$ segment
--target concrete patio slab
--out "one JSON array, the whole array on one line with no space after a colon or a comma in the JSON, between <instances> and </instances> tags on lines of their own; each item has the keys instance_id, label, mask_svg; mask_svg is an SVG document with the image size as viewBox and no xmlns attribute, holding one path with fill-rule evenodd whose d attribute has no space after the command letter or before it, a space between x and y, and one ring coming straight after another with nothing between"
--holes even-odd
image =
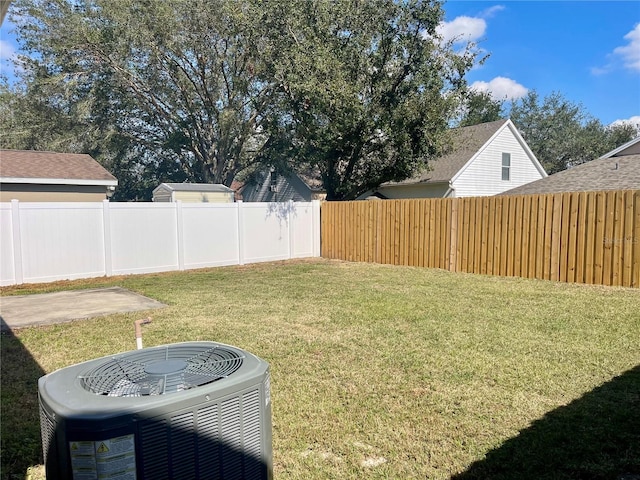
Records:
<instances>
[{"instance_id":1,"label":"concrete patio slab","mask_svg":"<svg viewBox=\"0 0 640 480\"><path fill-rule=\"evenodd\" d=\"M90 318L112 314L147 310L165 307L163 303L135 293L120 287L106 288L15 296L8 296L0 298L0 317L3 330L19 328L29 326L50 324Z\"/></svg>"}]
</instances>

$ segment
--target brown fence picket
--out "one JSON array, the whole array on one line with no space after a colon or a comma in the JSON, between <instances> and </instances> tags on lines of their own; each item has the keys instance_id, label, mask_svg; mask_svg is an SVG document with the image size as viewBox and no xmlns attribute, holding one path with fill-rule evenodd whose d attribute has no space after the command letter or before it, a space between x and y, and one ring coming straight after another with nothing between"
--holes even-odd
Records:
<instances>
[{"instance_id":1,"label":"brown fence picket","mask_svg":"<svg viewBox=\"0 0 640 480\"><path fill-rule=\"evenodd\" d=\"M493 275L518 276L556 281L606 285L640 287L640 191L607 191L518 196L345 202L325 202L322 207L321 226L322 255L328 258L426 267Z\"/></svg>"}]
</instances>

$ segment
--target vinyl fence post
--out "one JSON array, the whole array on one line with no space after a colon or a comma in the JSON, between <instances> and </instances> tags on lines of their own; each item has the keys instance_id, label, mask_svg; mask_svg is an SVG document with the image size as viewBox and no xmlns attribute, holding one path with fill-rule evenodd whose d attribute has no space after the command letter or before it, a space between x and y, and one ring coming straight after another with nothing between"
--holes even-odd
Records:
<instances>
[{"instance_id":1,"label":"vinyl fence post","mask_svg":"<svg viewBox=\"0 0 640 480\"><path fill-rule=\"evenodd\" d=\"M16 198L11 201L11 209L12 213L11 216L13 240L13 254L14 268L15 284L21 284L24 282L22 258L22 244L20 224L20 209L19 202Z\"/></svg>"},{"instance_id":2,"label":"vinyl fence post","mask_svg":"<svg viewBox=\"0 0 640 480\"><path fill-rule=\"evenodd\" d=\"M288 246L289 253L288 254L288 258L291 259L294 257L294 247L295 249L293 220L295 216L295 210L294 212L295 206L293 200L289 200L288 203L287 214L288 236L289 241Z\"/></svg>"},{"instance_id":3,"label":"vinyl fence post","mask_svg":"<svg viewBox=\"0 0 640 480\"><path fill-rule=\"evenodd\" d=\"M243 202L240 200L236 201L238 229L237 231L238 237L238 243L237 241L238 249L238 261L239 265L245 265L244 252L244 227Z\"/></svg>"},{"instance_id":4,"label":"vinyl fence post","mask_svg":"<svg viewBox=\"0 0 640 480\"><path fill-rule=\"evenodd\" d=\"M110 209L110 202L106 198L103 202L103 233L105 274L108 278L113 275L112 257L111 232Z\"/></svg>"},{"instance_id":5,"label":"vinyl fence post","mask_svg":"<svg viewBox=\"0 0 640 480\"><path fill-rule=\"evenodd\" d=\"M319 200L312 200L312 225L313 251L312 255L315 257L321 257L321 225L320 221L321 211L321 205Z\"/></svg>"},{"instance_id":6,"label":"vinyl fence post","mask_svg":"<svg viewBox=\"0 0 640 480\"><path fill-rule=\"evenodd\" d=\"M177 245L177 252L178 270L182 271L185 269L184 260L184 232L183 211L183 207L182 200L176 200L176 211Z\"/></svg>"}]
</instances>

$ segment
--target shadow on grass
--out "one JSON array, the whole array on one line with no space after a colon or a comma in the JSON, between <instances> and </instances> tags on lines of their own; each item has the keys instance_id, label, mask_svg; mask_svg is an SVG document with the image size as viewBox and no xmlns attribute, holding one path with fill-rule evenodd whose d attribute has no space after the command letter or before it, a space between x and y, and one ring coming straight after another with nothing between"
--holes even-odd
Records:
<instances>
[{"instance_id":1,"label":"shadow on grass","mask_svg":"<svg viewBox=\"0 0 640 480\"><path fill-rule=\"evenodd\" d=\"M1 328L0 357L1 439L2 451L0 469L0 479L5 480L23 479L28 467L42 463L42 458L37 387L38 378L45 373L0 316Z\"/></svg>"},{"instance_id":2,"label":"shadow on grass","mask_svg":"<svg viewBox=\"0 0 640 480\"><path fill-rule=\"evenodd\" d=\"M550 412L498 448L488 453L485 459L474 463L463 473L452 477L453 480L489 479L587 479L640 480L640 364L569 404Z\"/></svg>"}]
</instances>

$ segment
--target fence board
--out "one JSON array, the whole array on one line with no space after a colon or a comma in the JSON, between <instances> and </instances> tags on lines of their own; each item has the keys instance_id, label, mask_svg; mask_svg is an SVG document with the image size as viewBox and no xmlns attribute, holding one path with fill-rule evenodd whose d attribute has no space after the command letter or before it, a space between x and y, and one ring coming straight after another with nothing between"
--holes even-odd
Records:
<instances>
[{"instance_id":1,"label":"fence board","mask_svg":"<svg viewBox=\"0 0 640 480\"><path fill-rule=\"evenodd\" d=\"M537 215L537 201L538 197L528 196L526 198L529 203L529 220L526 224L526 228L528 228L528 243L529 241L527 259L527 278L535 278L536 252Z\"/></svg>"},{"instance_id":2,"label":"fence board","mask_svg":"<svg viewBox=\"0 0 640 480\"><path fill-rule=\"evenodd\" d=\"M603 271L603 283L606 285L612 285L612 274L611 263L613 259L613 243L615 228L615 221L614 217L615 213L615 196L610 195L607 191L605 195L606 200L605 219L605 230L603 242L604 246Z\"/></svg>"},{"instance_id":3,"label":"fence board","mask_svg":"<svg viewBox=\"0 0 640 480\"><path fill-rule=\"evenodd\" d=\"M398 200L362 202L328 202L322 206L322 253L330 258L427 267L494 275L510 275L559 281L639 287L640 280L640 191L620 192L588 192L504 197Z\"/></svg>"},{"instance_id":4,"label":"fence board","mask_svg":"<svg viewBox=\"0 0 640 480\"><path fill-rule=\"evenodd\" d=\"M632 283L633 262L634 238L633 226L634 210L634 199L633 192L627 191L624 195L624 229L623 233L624 243L624 249L622 257L622 272L621 285L631 285ZM640 243L640 238L635 241Z\"/></svg>"},{"instance_id":5,"label":"fence board","mask_svg":"<svg viewBox=\"0 0 640 480\"><path fill-rule=\"evenodd\" d=\"M615 199L614 222L613 230L614 230L613 238L611 239L612 245L612 275L612 285L619 286L621 285L622 263L624 252L624 196L622 192L616 194Z\"/></svg>"},{"instance_id":6,"label":"fence board","mask_svg":"<svg viewBox=\"0 0 640 480\"><path fill-rule=\"evenodd\" d=\"M587 194L581 191L578 195L578 205L577 203L578 216L576 220L576 244L575 275L573 281L581 283L585 283L585 267L586 245L586 231L587 205Z\"/></svg>"},{"instance_id":7,"label":"fence board","mask_svg":"<svg viewBox=\"0 0 640 480\"><path fill-rule=\"evenodd\" d=\"M634 194L634 233L631 242L633 246L633 262L631 287L640 288L640 192L636 191Z\"/></svg>"},{"instance_id":8,"label":"fence board","mask_svg":"<svg viewBox=\"0 0 640 480\"><path fill-rule=\"evenodd\" d=\"M570 206L568 218L569 223L568 228L563 228L568 231L568 242L567 253L568 257L567 262L567 272L564 280L571 283L575 282L576 274L577 259L578 227L579 203L579 194L575 193L570 196Z\"/></svg>"},{"instance_id":9,"label":"fence board","mask_svg":"<svg viewBox=\"0 0 640 480\"><path fill-rule=\"evenodd\" d=\"M495 218L496 216L494 242L495 246L494 250L493 267L493 275L504 275L505 255L505 244L507 224L506 220L508 212L508 200L504 201L497 201L496 204Z\"/></svg>"}]
</instances>

